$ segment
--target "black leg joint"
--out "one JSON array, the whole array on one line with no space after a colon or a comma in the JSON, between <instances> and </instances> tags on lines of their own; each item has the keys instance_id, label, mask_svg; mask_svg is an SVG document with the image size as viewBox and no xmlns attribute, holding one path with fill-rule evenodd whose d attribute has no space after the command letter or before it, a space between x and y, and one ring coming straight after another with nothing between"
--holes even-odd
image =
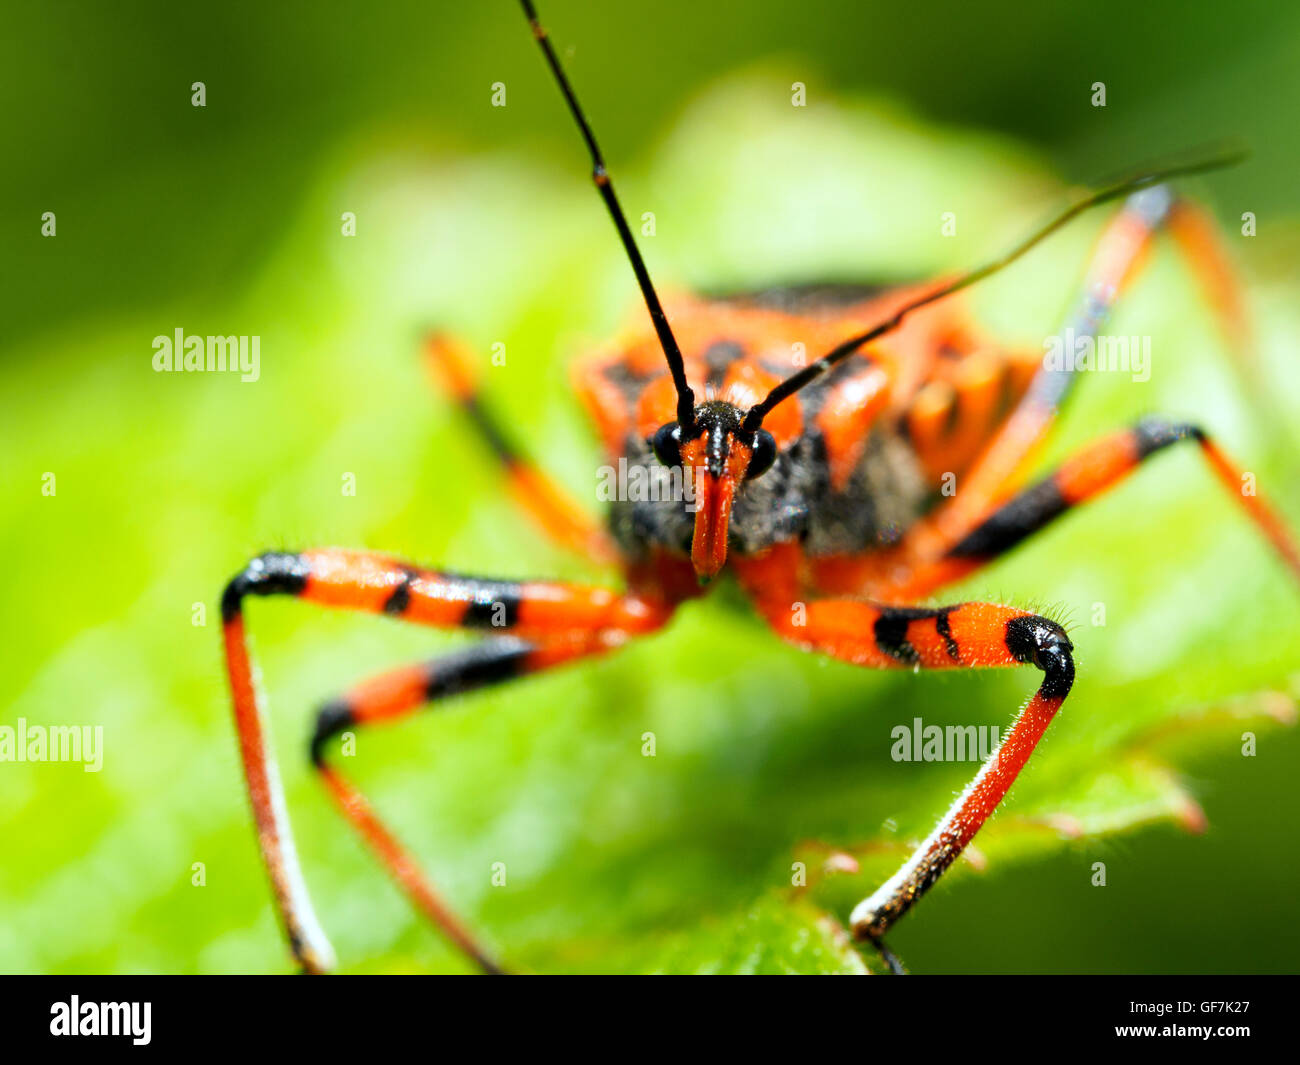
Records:
<instances>
[{"instance_id":1,"label":"black leg joint","mask_svg":"<svg viewBox=\"0 0 1300 1065\"><path fill-rule=\"evenodd\" d=\"M223 621L229 622L240 614L243 597L249 595L266 595L277 594L300 595L305 588L308 576L307 564L301 555L281 552L267 552L251 560L245 568L227 584L222 596L221 605Z\"/></svg>"},{"instance_id":2,"label":"black leg joint","mask_svg":"<svg viewBox=\"0 0 1300 1065\"><path fill-rule=\"evenodd\" d=\"M1073 646L1064 629L1052 620L1034 615L1026 615L1011 619L1007 624L1005 638L1007 649L1018 662L1035 665L1044 672L1044 677L1039 691L1045 698L1065 698L1074 682L1075 670L1072 654Z\"/></svg>"},{"instance_id":3,"label":"black leg joint","mask_svg":"<svg viewBox=\"0 0 1300 1065\"><path fill-rule=\"evenodd\" d=\"M325 704L318 713L315 729L310 742L310 755L312 763L319 769L324 766L324 747L328 740L355 723L355 717L352 710L345 702L336 700Z\"/></svg>"},{"instance_id":4,"label":"black leg joint","mask_svg":"<svg viewBox=\"0 0 1300 1065\"><path fill-rule=\"evenodd\" d=\"M1140 421L1134 428L1138 458L1144 459L1151 454L1183 439L1192 439L1201 443L1205 438L1205 434L1200 427L1186 423L1175 423L1159 417L1149 417Z\"/></svg>"}]
</instances>

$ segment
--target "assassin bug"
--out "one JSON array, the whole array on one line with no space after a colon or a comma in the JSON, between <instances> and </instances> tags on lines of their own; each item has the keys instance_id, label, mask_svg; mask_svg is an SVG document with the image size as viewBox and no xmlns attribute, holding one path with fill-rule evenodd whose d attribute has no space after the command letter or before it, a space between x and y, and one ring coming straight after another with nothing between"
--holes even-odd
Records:
<instances>
[{"instance_id":1,"label":"assassin bug","mask_svg":"<svg viewBox=\"0 0 1300 1065\"><path fill-rule=\"evenodd\" d=\"M298 964L311 973L329 969L334 961L302 879L244 634L243 601L248 595L282 595L437 627L488 630L477 646L365 681L319 710L309 754L329 794L415 904L487 972L502 971L438 897L408 853L327 755L328 742L342 731L405 717L426 704L612 650L668 623L674 611L727 568L777 635L808 650L871 668L954 669L1033 665L1043 677L999 747L902 868L851 913L851 931L897 967L882 938L954 861L999 804L1068 694L1074 679L1073 645L1059 623L1026 610L985 602L917 605L1123 479L1149 457L1181 441L1191 441L1297 576L1300 553L1275 513L1258 496L1242 494L1239 471L1200 427L1153 417L1093 443L1031 487L1016 487L1075 379L1072 369L1046 364L1040 351L1007 351L985 336L960 302L960 291L1008 265L1083 211L1112 200L1125 203L1103 233L1070 327L1076 337L1095 336L1160 230L1172 232L1208 286L1209 297L1230 329L1240 332L1240 307L1208 222L1164 182L1234 161L1225 155L1151 171L1084 196L1006 255L979 269L928 285L895 289L803 288L732 298L675 300L670 317L655 292L590 127L530 0L522 0L523 11L591 156L593 182L613 221L648 309L652 328L578 365L578 389L611 458L681 475L688 497L613 503L607 531L594 527L554 484L519 453L479 401L466 348L441 335L427 342L429 363L496 455L519 502L557 539L580 551L620 561L625 590L540 581L490 580L421 568L381 555L333 549L261 554L228 583L222 601L225 654L247 786L279 916ZM797 343L827 353L802 368L790 359ZM949 499L938 488L945 473L961 477L961 489Z\"/></svg>"}]
</instances>

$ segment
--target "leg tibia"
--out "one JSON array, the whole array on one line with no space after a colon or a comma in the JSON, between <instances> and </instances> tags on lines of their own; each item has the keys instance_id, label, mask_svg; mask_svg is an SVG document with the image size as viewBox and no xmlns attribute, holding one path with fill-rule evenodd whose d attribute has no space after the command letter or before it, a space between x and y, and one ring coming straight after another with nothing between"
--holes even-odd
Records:
<instances>
[{"instance_id":1,"label":"leg tibia","mask_svg":"<svg viewBox=\"0 0 1300 1065\"><path fill-rule=\"evenodd\" d=\"M1001 802L1029 758L1072 686L1074 673L1071 644L1060 627L1047 619L1023 615L1006 626L1007 651L1019 662L1032 663L1045 673L1039 688L1017 718L1002 743L906 863L874 893L857 906L851 916L851 927L857 938L878 941L947 870Z\"/></svg>"}]
</instances>

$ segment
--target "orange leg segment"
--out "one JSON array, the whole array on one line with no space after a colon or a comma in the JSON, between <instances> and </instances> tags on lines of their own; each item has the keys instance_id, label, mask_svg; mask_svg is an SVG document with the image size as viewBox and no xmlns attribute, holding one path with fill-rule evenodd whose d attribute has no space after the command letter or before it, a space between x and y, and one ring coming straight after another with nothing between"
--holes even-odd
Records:
<instances>
[{"instance_id":1,"label":"orange leg segment","mask_svg":"<svg viewBox=\"0 0 1300 1065\"><path fill-rule=\"evenodd\" d=\"M244 628L243 603L249 595L289 595L322 605L390 615L424 625L486 630L499 636L425 665L391 671L326 704L319 714L311 748L313 762L345 815L417 906L487 972L500 971L427 884L413 859L380 822L362 795L323 758L326 741L346 728L399 718L426 704L615 648L634 636L658 629L669 618L674 604L652 593L622 595L607 589L558 583L485 580L418 568L384 556L327 549L301 553L269 553L254 559L228 584L222 600L225 653L243 765L263 860L270 878L276 907L294 956L305 972L323 972L333 967L333 951L315 915L298 863L263 704L257 691Z\"/></svg>"},{"instance_id":2,"label":"orange leg segment","mask_svg":"<svg viewBox=\"0 0 1300 1065\"><path fill-rule=\"evenodd\" d=\"M922 561L888 586L872 592L891 601L917 600L965 576L998 557L1073 508L1100 495L1134 472L1147 458L1182 440L1197 442L1216 477L1241 505L1249 518L1273 546L1293 574L1300 580L1300 548L1274 508L1249 485L1242 472L1200 427L1149 417L1136 425L1089 444L1050 475L991 511L972 531L937 557Z\"/></svg>"},{"instance_id":3,"label":"orange leg segment","mask_svg":"<svg viewBox=\"0 0 1300 1065\"><path fill-rule=\"evenodd\" d=\"M1134 194L1102 233L1087 273L1081 298L1069 322L1065 337L1097 336L1118 300L1137 278L1148 257L1153 238L1163 228L1170 233L1201 284L1222 331L1248 375L1256 373L1241 292L1211 221L1199 207L1175 198L1167 187L1157 186ZM909 536L919 555L935 556L967 535L1028 469L1048 429L1078 376L1071 366L1054 366L1044 359L1018 404L972 465L955 497Z\"/></svg>"},{"instance_id":4,"label":"orange leg segment","mask_svg":"<svg viewBox=\"0 0 1300 1065\"><path fill-rule=\"evenodd\" d=\"M784 601L784 597L769 593L761 602L762 611L778 634L798 646L862 666L925 669L1000 667L1032 664L1044 673L1041 683L994 753L924 841L893 877L854 909L850 923L855 936L878 945L888 960L892 957L880 942L890 927L914 905L960 855L1009 790L1069 692L1074 680L1073 646L1060 624L1020 609L984 603L966 603L935 608L898 607L849 599L816 600L806 604Z\"/></svg>"},{"instance_id":5,"label":"orange leg segment","mask_svg":"<svg viewBox=\"0 0 1300 1065\"><path fill-rule=\"evenodd\" d=\"M1072 365L1054 365L1044 357L1023 396L966 475L955 497L911 534L912 541L926 553L937 553L938 545L955 543L980 521L991 500L999 498L1007 486L1026 470L1077 377ZM1134 194L1104 230L1088 270L1079 304L1069 321L1065 336L1095 336L1104 324L1117 299L1137 275L1146 260L1155 231L1166 222L1173 200L1168 188L1159 186Z\"/></svg>"}]
</instances>

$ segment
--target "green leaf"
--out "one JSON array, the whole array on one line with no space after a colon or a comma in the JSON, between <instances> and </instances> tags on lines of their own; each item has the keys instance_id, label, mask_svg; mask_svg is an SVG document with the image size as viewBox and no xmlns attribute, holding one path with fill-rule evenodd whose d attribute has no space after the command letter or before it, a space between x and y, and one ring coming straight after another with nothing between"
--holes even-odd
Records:
<instances>
[{"instance_id":1,"label":"green leaf","mask_svg":"<svg viewBox=\"0 0 1300 1065\"><path fill-rule=\"evenodd\" d=\"M288 965L254 847L221 674L215 602L224 581L258 550L326 544L375 548L472 573L614 579L546 545L512 510L490 465L449 404L425 390L416 343L429 322L463 334L484 356L502 341L507 362L486 372L488 399L521 440L595 509L595 443L567 392L566 362L643 313L601 208L572 160L420 153L365 141L322 169L297 218L251 262L238 297L64 322L11 359L0 436L5 558L18 559L3 607L14 669L3 677L7 721L104 725L104 771L65 765L6 765L0 775L0 834L23 861L0 863L0 970L284 971ZM1026 672L947 676L868 673L781 646L724 587L655 636L606 659L465 699L405 724L360 734L352 772L458 911L515 966L529 971L860 972L881 962L847 943L841 928L849 907L890 873L976 767L891 761L891 729L911 724L1006 726L1038 679ZM1226 810L1239 783L1287 771L1277 720L1293 704L1300 607L1284 571L1190 452L1164 454L1124 485L953 591L951 597L1059 604L1076 617L1079 683L1004 808L975 842L989 879L1065 860L1085 886L1096 840L1139 832L1146 841ZM801 114L768 89L792 79L776 68L712 86L646 156L615 167L628 213L657 212L645 253L664 289L923 276L982 261L1033 225L1061 189L1039 160L995 137L936 128L895 109L835 100ZM272 600L249 607L306 877L346 970L464 970L465 963L418 919L335 816L304 758L312 708L360 677L458 643L457 638ZM1148 410L1197 415L1240 457L1297 526L1295 453L1237 384L1187 272L1165 248L1115 318L1114 330L1154 337L1153 379L1144 385L1101 375L1084 382L1047 460ZM1070 300L1101 216L1083 221L976 294L974 306L1014 344L1040 344ZM151 338L179 326L190 332L261 336L260 381L150 372ZM1264 366L1289 417L1300 416L1292 359L1300 324L1294 285L1261 278L1251 288ZM1249 834L1260 907L1297 876L1294 829L1269 818ZM900 925L894 946L926 948L928 921L963 918L974 866L967 861ZM814 877L806 893L791 886L796 861L857 845L860 873ZM1137 864L1148 914L1183 905ZM355 240L337 235L340 204L360 219ZM43 470L58 472L58 496L43 499L35 487ZM957 212L958 237L941 237L939 209ZM1258 733L1260 757L1242 757L1243 731ZM357 496L340 494L342 473L356 474ZM190 623L194 602L207 604L206 626ZM1034 963L1070 965L1045 949Z\"/></svg>"}]
</instances>

